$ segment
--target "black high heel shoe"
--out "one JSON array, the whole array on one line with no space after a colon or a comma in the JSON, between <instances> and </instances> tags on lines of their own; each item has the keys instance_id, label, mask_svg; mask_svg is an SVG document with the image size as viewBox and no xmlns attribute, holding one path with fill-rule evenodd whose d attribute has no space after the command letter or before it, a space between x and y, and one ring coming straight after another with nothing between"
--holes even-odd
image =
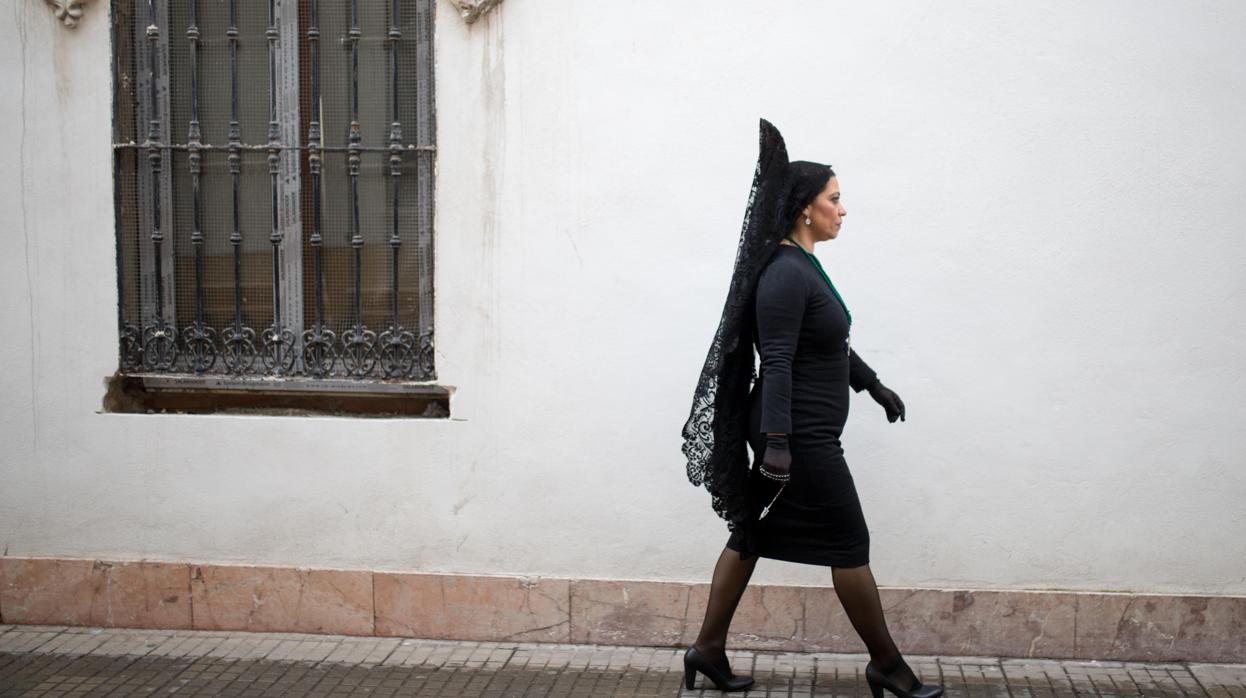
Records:
<instances>
[{"instance_id":1,"label":"black high heel shoe","mask_svg":"<svg viewBox=\"0 0 1246 698\"><path fill-rule=\"evenodd\" d=\"M883 692L884 688L899 698L939 698L944 692L942 686L925 686L915 677L915 682L911 689L907 690L899 687L871 662L868 662L865 672L865 677L874 698L883 698Z\"/></svg>"},{"instance_id":2,"label":"black high heel shoe","mask_svg":"<svg viewBox=\"0 0 1246 698\"><path fill-rule=\"evenodd\" d=\"M754 684L754 679L749 676L738 676L733 674L728 666L725 672L720 668L712 664L707 657L696 649L694 645L687 649L684 657L685 675L685 686L689 691L694 688L695 677L698 670L714 683L717 689L725 692L745 690Z\"/></svg>"}]
</instances>

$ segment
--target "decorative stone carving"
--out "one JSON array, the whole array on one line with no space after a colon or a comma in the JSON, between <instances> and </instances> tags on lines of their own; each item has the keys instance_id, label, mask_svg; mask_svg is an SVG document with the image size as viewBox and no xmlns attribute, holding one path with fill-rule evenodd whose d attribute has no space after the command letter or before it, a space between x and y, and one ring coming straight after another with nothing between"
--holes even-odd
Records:
<instances>
[{"instance_id":1,"label":"decorative stone carving","mask_svg":"<svg viewBox=\"0 0 1246 698\"><path fill-rule=\"evenodd\" d=\"M65 26L72 28L76 26L83 12L83 6L91 0L46 0L48 4L52 6L53 11L56 18L64 23Z\"/></svg>"},{"instance_id":2,"label":"decorative stone carving","mask_svg":"<svg viewBox=\"0 0 1246 698\"><path fill-rule=\"evenodd\" d=\"M459 10L461 16L466 23L471 24L499 4L502 0L451 0L452 4Z\"/></svg>"}]
</instances>

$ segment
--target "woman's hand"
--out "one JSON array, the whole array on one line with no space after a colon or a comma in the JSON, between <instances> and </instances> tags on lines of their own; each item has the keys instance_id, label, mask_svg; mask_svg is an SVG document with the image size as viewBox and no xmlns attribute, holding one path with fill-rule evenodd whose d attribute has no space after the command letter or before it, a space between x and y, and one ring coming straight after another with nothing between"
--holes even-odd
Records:
<instances>
[{"instance_id":1,"label":"woman's hand","mask_svg":"<svg viewBox=\"0 0 1246 698\"><path fill-rule=\"evenodd\" d=\"M761 475L777 481L785 481L789 478L792 459L789 446L787 434L779 433L774 433L766 435L766 444L761 466Z\"/></svg>"},{"instance_id":2,"label":"woman's hand","mask_svg":"<svg viewBox=\"0 0 1246 698\"><path fill-rule=\"evenodd\" d=\"M882 406L885 410L888 421L893 423L898 419L905 422L905 408L904 404L896 393L886 387L880 381L876 381L868 390L872 398Z\"/></svg>"}]
</instances>

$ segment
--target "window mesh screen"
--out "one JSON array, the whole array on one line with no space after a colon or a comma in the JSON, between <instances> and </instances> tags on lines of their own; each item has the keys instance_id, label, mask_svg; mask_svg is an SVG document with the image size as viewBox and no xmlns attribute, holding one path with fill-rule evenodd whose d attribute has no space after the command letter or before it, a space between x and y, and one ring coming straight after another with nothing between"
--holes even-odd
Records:
<instances>
[{"instance_id":1,"label":"window mesh screen","mask_svg":"<svg viewBox=\"0 0 1246 698\"><path fill-rule=\"evenodd\" d=\"M113 7L116 86L114 131L122 370L150 372L416 380L432 380L432 194L433 178L432 0L273 0L169 0L155 3L155 22L149 17L147 3L116 0ZM269 128L276 128L278 174L270 173ZM153 173L148 140L154 118L159 171ZM314 121L320 121L321 150L308 144ZM356 100L359 139L351 144L352 103ZM236 113L238 141L231 144L231 120ZM317 154L321 164L318 184L311 163ZM358 159L357 177L351 177L351 154ZM280 243L274 246L274 206ZM238 173L231 171L231 154L237 156ZM277 40L270 47L270 20ZM162 240L154 240L157 217Z\"/></svg>"}]
</instances>

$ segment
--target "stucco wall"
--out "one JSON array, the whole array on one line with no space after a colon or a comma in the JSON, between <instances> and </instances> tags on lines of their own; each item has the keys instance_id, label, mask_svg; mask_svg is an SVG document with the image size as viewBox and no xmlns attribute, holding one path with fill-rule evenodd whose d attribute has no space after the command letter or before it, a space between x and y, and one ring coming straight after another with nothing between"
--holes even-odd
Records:
<instances>
[{"instance_id":1,"label":"stucco wall","mask_svg":"<svg viewBox=\"0 0 1246 698\"><path fill-rule=\"evenodd\" d=\"M755 154L758 115L782 128L793 156L835 164L849 214L841 237L817 250L854 312L854 345L908 405L908 422L892 425L865 395L856 396L844 443L872 532L874 572L882 585L1246 593L1246 274L1246 43L1246 7L1232 2L965 4L510 1L468 28L446 2L438 15L437 365L443 383L456 387L450 420L102 414L103 381L117 368L107 2L92 2L77 30L59 27L43 0L0 0L1 210L5 211L0 302L0 548L10 554L613 578L707 580L727 531L685 477L678 436L726 288ZM829 584L829 570L766 561L755 581Z\"/></svg>"}]
</instances>

